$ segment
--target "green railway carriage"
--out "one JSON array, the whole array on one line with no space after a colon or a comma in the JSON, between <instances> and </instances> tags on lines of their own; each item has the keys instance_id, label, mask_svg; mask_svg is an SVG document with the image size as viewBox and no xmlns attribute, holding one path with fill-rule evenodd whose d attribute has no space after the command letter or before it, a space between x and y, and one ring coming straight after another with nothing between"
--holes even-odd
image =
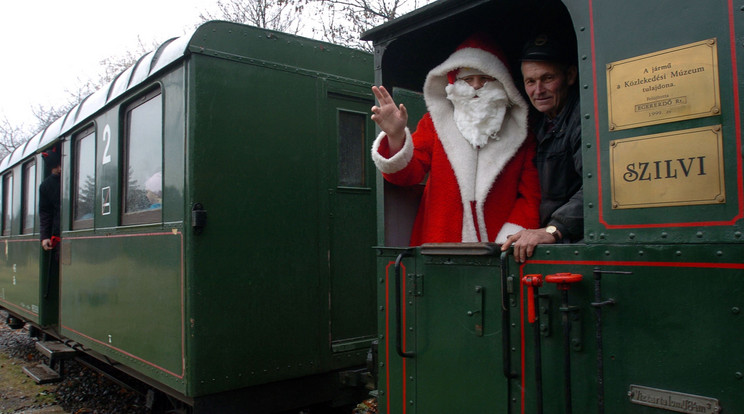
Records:
<instances>
[{"instance_id":1,"label":"green railway carriage","mask_svg":"<svg viewBox=\"0 0 744 414\"><path fill-rule=\"evenodd\" d=\"M585 235L582 243L539 246L527 263L517 263L493 244L430 245L406 247L421 188L398 188L378 179L378 254L379 412L384 413L730 413L744 412L743 226L744 206L741 127L742 41L744 22L740 5L728 0L707 2L687 1L504 0L456 1L442 0L367 32L364 37L375 42L376 82L393 91L396 100L415 107L427 72L443 60L472 31L485 31L497 39L519 74L519 52L530 35L541 30L563 29L575 36L581 100Z\"/></svg>"},{"instance_id":2,"label":"green railway carriage","mask_svg":"<svg viewBox=\"0 0 744 414\"><path fill-rule=\"evenodd\" d=\"M375 333L374 295L375 181L367 152L374 129L367 113L372 105L372 57L367 53L272 31L224 22L207 22L188 35L163 43L2 162L2 243L6 249L0 265L0 304L16 319L27 321L189 405L194 412L272 412L336 400L348 391L341 379L357 383ZM40 252L35 192L45 175L40 151L54 149L62 152L62 235L59 276L48 272L49 257Z\"/></svg>"}]
</instances>

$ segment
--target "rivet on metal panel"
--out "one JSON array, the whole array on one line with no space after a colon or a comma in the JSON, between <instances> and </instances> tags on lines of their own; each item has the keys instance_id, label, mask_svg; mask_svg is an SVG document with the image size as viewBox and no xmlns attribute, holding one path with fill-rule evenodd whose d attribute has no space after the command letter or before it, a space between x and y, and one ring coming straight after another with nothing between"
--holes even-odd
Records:
<instances>
[{"instance_id":1,"label":"rivet on metal panel","mask_svg":"<svg viewBox=\"0 0 744 414\"><path fill-rule=\"evenodd\" d=\"M589 115L588 113L584 115L585 119L590 119L590 113Z\"/></svg>"},{"instance_id":2,"label":"rivet on metal panel","mask_svg":"<svg viewBox=\"0 0 744 414\"><path fill-rule=\"evenodd\" d=\"M580 31L582 31L582 32L586 30L585 27L581 26L583 27L580 27Z\"/></svg>"},{"instance_id":3,"label":"rivet on metal panel","mask_svg":"<svg viewBox=\"0 0 744 414\"><path fill-rule=\"evenodd\" d=\"M723 255L723 252L719 250L720 251L716 251L716 255L720 257L721 256Z\"/></svg>"},{"instance_id":4,"label":"rivet on metal panel","mask_svg":"<svg viewBox=\"0 0 744 414\"><path fill-rule=\"evenodd\" d=\"M604 233L600 233L599 238L601 239L605 239L606 235Z\"/></svg>"},{"instance_id":5,"label":"rivet on metal panel","mask_svg":"<svg viewBox=\"0 0 744 414\"><path fill-rule=\"evenodd\" d=\"M662 232L661 234L661 238L666 238L668 237L668 233L666 232Z\"/></svg>"},{"instance_id":6,"label":"rivet on metal panel","mask_svg":"<svg viewBox=\"0 0 744 414\"><path fill-rule=\"evenodd\" d=\"M678 256L681 256L682 254L682 252L678 250L679 251L677 251L674 253Z\"/></svg>"},{"instance_id":7,"label":"rivet on metal panel","mask_svg":"<svg viewBox=\"0 0 744 414\"><path fill-rule=\"evenodd\" d=\"M594 175L590 172L587 173L587 178L592 178L593 176Z\"/></svg>"},{"instance_id":8,"label":"rivet on metal panel","mask_svg":"<svg viewBox=\"0 0 744 414\"><path fill-rule=\"evenodd\" d=\"M610 254L610 251L608 250L607 250L603 253L607 256L611 255Z\"/></svg>"},{"instance_id":9,"label":"rivet on metal panel","mask_svg":"<svg viewBox=\"0 0 744 414\"><path fill-rule=\"evenodd\" d=\"M628 234L629 239L633 239L637 236L633 233L629 233L629 236Z\"/></svg>"},{"instance_id":10,"label":"rivet on metal panel","mask_svg":"<svg viewBox=\"0 0 744 414\"><path fill-rule=\"evenodd\" d=\"M735 375L736 378L739 379L740 379L744 378L744 375L740 372L736 372Z\"/></svg>"},{"instance_id":11,"label":"rivet on metal panel","mask_svg":"<svg viewBox=\"0 0 744 414\"><path fill-rule=\"evenodd\" d=\"M586 148L591 148L592 146L592 144L591 143L587 143L586 146Z\"/></svg>"},{"instance_id":12,"label":"rivet on metal panel","mask_svg":"<svg viewBox=\"0 0 744 414\"><path fill-rule=\"evenodd\" d=\"M733 314L739 314L740 312L740 308L738 307L733 307L731 311L732 311Z\"/></svg>"},{"instance_id":13,"label":"rivet on metal panel","mask_svg":"<svg viewBox=\"0 0 744 414\"><path fill-rule=\"evenodd\" d=\"M379 309L381 312L384 311L384 306L380 306Z\"/></svg>"},{"instance_id":14,"label":"rivet on metal panel","mask_svg":"<svg viewBox=\"0 0 744 414\"><path fill-rule=\"evenodd\" d=\"M740 238L742 234L741 232L737 231L734 233L734 237L736 238Z\"/></svg>"},{"instance_id":15,"label":"rivet on metal panel","mask_svg":"<svg viewBox=\"0 0 744 414\"><path fill-rule=\"evenodd\" d=\"M588 84L584 84L583 87L584 89L588 89L589 87L589 85Z\"/></svg>"},{"instance_id":16,"label":"rivet on metal panel","mask_svg":"<svg viewBox=\"0 0 744 414\"><path fill-rule=\"evenodd\" d=\"M703 237L703 233L702 231L698 231L696 234L696 237L701 238Z\"/></svg>"},{"instance_id":17,"label":"rivet on metal panel","mask_svg":"<svg viewBox=\"0 0 744 414\"><path fill-rule=\"evenodd\" d=\"M638 255L641 256L645 255L644 254L644 252L645 251L642 250L638 251Z\"/></svg>"},{"instance_id":18,"label":"rivet on metal panel","mask_svg":"<svg viewBox=\"0 0 744 414\"><path fill-rule=\"evenodd\" d=\"M574 253L575 256L578 256L579 255L579 251L577 250L575 250Z\"/></svg>"}]
</instances>

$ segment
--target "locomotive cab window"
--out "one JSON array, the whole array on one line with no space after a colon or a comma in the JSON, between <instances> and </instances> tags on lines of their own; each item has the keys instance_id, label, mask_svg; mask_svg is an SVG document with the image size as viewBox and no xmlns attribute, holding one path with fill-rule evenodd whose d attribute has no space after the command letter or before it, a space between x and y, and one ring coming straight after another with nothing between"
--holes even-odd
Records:
<instances>
[{"instance_id":1,"label":"locomotive cab window","mask_svg":"<svg viewBox=\"0 0 744 414\"><path fill-rule=\"evenodd\" d=\"M159 89L142 97L126 109L125 140L124 182L122 186L124 190L122 224L138 224L161 222L162 212L162 97Z\"/></svg>"},{"instance_id":2,"label":"locomotive cab window","mask_svg":"<svg viewBox=\"0 0 744 414\"><path fill-rule=\"evenodd\" d=\"M2 231L2 235L6 236L11 234L12 210L13 177L12 173L8 173L3 178L3 205L2 203L3 210Z\"/></svg>"},{"instance_id":3,"label":"locomotive cab window","mask_svg":"<svg viewBox=\"0 0 744 414\"><path fill-rule=\"evenodd\" d=\"M24 165L23 170L23 179L22 232L24 234L33 233L34 227L34 222L36 211L36 195L37 191L36 184L36 162L29 162Z\"/></svg>"},{"instance_id":4,"label":"locomotive cab window","mask_svg":"<svg viewBox=\"0 0 744 414\"><path fill-rule=\"evenodd\" d=\"M92 227L96 191L95 174L95 135L93 129L89 128L75 137L75 158L74 189L75 187L73 210L73 228L76 229Z\"/></svg>"},{"instance_id":5,"label":"locomotive cab window","mask_svg":"<svg viewBox=\"0 0 744 414\"><path fill-rule=\"evenodd\" d=\"M350 187L363 187L365 184L365 157L366 143L365 138L366 116L367 115L343 110L338 112L338 185Z\"/></svg>"}]
</instances>

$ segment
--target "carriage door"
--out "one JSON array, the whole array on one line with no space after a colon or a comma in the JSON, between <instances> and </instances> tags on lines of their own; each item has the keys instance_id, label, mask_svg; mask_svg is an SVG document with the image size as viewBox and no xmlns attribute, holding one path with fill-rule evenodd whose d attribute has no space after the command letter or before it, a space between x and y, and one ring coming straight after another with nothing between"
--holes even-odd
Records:
<instances>
[{"instance_id":1,"label":"carriage door","mask_svg":"<svg viewBox=\"0 0 744 414\"><path fill-rule=\"evenodd\" d=\"M328 218L328 262L330 274L329 284L330 326L333 352L357 351L365 355L376 332L374 305L375 301L375 259L372 247L376 241L375 186L374 169L368 152L374 136L374 124L369 114L373 101L371 90L367 87L327 82L325 118L327 122L327 170Z\"/></svg>"}]
</instances>

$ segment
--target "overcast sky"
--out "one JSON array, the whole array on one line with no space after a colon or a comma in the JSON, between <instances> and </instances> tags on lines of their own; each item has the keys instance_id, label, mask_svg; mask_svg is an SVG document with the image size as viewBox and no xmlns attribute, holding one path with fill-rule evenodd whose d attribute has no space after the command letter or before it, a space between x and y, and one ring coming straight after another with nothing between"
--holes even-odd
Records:
<instances>
[{"instance_id":1,"label":"overcast sky","mask_svg":"<svg viewBox=\"0 0 744 414\"><path fill-rule=\"evenodd\" d=\"M66 89L74 90L84 80L101 73L100 61L108 57L117 56L138 48L138 35L144 44L160 43L172 37L181 36L199 22L199 14L205 10L213 10L217 0L130 0L124 1L92 0L0 0L0 37L3 46L0 56L0 119L6 117L13 123L34 124L31 107L41 104L47 106L63 102L67 98Z\"/></svg>"}]
</instances>

